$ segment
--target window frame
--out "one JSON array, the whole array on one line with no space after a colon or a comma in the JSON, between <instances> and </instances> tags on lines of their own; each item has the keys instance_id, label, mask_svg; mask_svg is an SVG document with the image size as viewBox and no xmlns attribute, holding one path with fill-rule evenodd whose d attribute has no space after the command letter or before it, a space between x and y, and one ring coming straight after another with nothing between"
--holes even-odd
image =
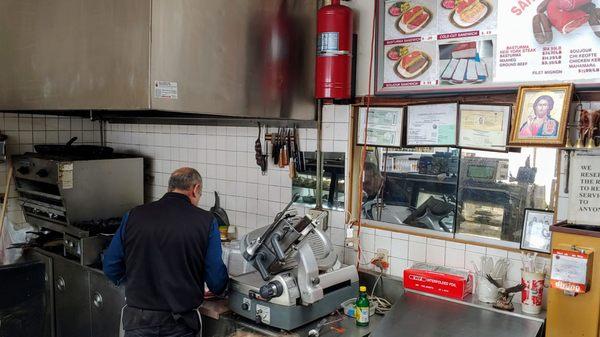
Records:
<instances>
[{"instance_id":1,"label":"window frame","mask_svg":"<svg viewBox=\"0 0 600 337\"><path fill-rule=\"evenodd\" d=\"M351 115L349 128L350 132L349 138L348 169L349 169L347 186L349 190L347 195L346 208L350 214L361 215L361 226L368 228L419 236L475 245L492 248L498 248L513 251L520 252L520 242L515 242L485 237L472 234L457 233L457 222L455 218L454 232L446 233L429 229L416 228L405 224L395 224L362 218L362 208L358 203L360 164L363 145L357 145L357 138L359 123L359 108L367 106L363 103L351 105ZM554 219L556 222L558 200L560 192L561 180L560 170L562 159L559 148L557 150L556 165L554 169L556 180L554 188L555 192L550 201L554 214ZM372 103L371 107L387 107L404 108L406 113L407 106L414 104L425 104L430 103L415 99L413 104L410 100L393 100L384 98L379 102ZM500 99L496 101L466 100L460 100L461 104L500 105L511 105L515 103ZM448 102L448 98L443 99L432 99L432 103L443 102ZM511 123L513 118L511 108ZM457 182L458 187L461 182ZM353 218L358 219L357 215Z\"/></svg>"}]
</instances>

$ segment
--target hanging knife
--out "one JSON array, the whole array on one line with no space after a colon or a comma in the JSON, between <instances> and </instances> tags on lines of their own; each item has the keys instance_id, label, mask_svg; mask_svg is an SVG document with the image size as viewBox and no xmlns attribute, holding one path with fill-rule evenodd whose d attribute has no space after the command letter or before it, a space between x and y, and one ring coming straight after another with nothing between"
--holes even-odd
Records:
<instances>
[{"instance_id":1,"label":"hanging knife","mask_svg":"<svg viewBox=\"0 0 600 337\"><path fill-rule=\"evenodd\" d=\"M293 140L291 139L294 135L291 129L289 130L288 131L288 147L290 151L289 156L290 159L289 164L289 177L292 179L296 178L296 157L295 144Z\"/></svg>"},{"instance_id":2,"label":"hanging knife","mask_svg":"<svg viewBox=\"0 0 600 337\"><path fill-rule=\"evenodd\" d=\"M280 149L279 148L279 130L278 128L278 132L271 135L272 149L272 154L273 162L276 166L278 164L279 160Z\"/></svg>"},{"instance_id":3,"label":"hanging knife","mask_svg":"<svg viewBox=\"0 0 600 337\"><path fill-rule=\"evenodd\" d=\"M299 133L296 126L295 128L294 126L294 143L296 158L295 163L296 161L296 171L299 172L304 172L306 168L305 163L304 155L299 146L300 139L299 138Z\"/></svg>"},{"instance_id":4,"label":"hanging knife","mask_svg":"<svg viewBox=\"0 0 600 337\"><path fill-rule=\"evenodd\" d=\"M263 158L262 146L261 139L261 126L259 122L258 124L258 136L255 142L255 156L256 164L260 166L262 169L262 165L261 162Z\"/></svg>"},{"instance_id":5,"label":"hanging knife","mask_svg":"<svg viewBox=\"0 0 600 337\"><path fill-rule=\"evenodd\" d=\"M283 128L282 132L283 146L282 156L283 160L282 159L281 166L279 166L283 168L289 164L289 158L290 150L289 143L290 139L288 130Z\"/></svg>"}]
</instances>

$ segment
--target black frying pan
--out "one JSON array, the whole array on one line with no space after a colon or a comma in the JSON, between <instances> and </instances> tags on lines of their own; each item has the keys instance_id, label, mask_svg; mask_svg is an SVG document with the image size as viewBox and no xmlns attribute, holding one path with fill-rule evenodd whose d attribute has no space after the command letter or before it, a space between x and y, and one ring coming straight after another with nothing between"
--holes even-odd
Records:
<instances>
[{"instance_id":1,"label":"black frying pan","mask_svg":"<svg viewBox=\"0 0 600 337\"><path fill-rule=\"evenodd\" d=\"M109 147L93 145L72 145L77 139L77 137L73 137L65 145L59 144L49 144L35 145L34 148L37 153L49 155L64 155L87 156L104 156L109 155L113 153L113 148Z\"/></svg>"}]
</instances>

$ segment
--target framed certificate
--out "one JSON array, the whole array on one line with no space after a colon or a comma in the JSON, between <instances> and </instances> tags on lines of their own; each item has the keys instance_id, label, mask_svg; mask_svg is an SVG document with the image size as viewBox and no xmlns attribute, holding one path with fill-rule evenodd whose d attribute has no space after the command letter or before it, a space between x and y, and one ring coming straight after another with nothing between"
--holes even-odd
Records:
<instances>
[{"instance_id":1,"label":"framed certificate","mask_svg":"<svg viewBox=\"0 0 600 337\"><path fill-rule=\"evenodd\" d=\"M459 121L458 144L459 147L492 151L505 151L509 133L510 124L511 106L505 105L471 105L461 104L459 108Z\"/></svg>"},{"instance_id":2,"label":"framed certificate","mask_svg":"<svg viewBox=\"0 0 600 337\"><path fill-rule=\"evenodd\" d=\"M406 146L412 147L417 146L457 146L457 129L458 103L444 103L442 104L412 105L407 107L406 130Z\"/></svg>"},{"instance_id":3,"label":"framed certificate","mask_svg":"<svg viewBox=\"0 0 600 337\"><path fill-rule=\"evenodd\" d=\"M372 146L378 146L401 147L403 124L403 117L404 107L394 107L390 108L376 107L370 107L368 116L367 137L366 144ZM361 145L365 144L365 132L367 107L361 107L359 110L359 121L357 131L357 144Z\"/></svg>"}]
</instances>

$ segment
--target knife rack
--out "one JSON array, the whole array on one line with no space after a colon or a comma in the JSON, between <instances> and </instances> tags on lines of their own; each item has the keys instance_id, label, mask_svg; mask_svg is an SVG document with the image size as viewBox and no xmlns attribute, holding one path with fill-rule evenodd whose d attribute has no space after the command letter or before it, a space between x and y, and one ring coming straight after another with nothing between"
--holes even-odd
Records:
<instances>
[{"instance_id":1,"label":"knife rack","mask_svg":"<svg viewBox=\"0 0 600 337\"><path fill-rule=\"evenodd\" d=\"M274 133L269 133L265 135L265 141L270 142L268 141L272 142L273 139L278 137L278 135L277 133L273 134ZM283 135L283 137L282 138L286 140L286 142L288 138L292 143L295 139L294 135L288 135L290 136Z\"/></svg>"}]
</instances>

